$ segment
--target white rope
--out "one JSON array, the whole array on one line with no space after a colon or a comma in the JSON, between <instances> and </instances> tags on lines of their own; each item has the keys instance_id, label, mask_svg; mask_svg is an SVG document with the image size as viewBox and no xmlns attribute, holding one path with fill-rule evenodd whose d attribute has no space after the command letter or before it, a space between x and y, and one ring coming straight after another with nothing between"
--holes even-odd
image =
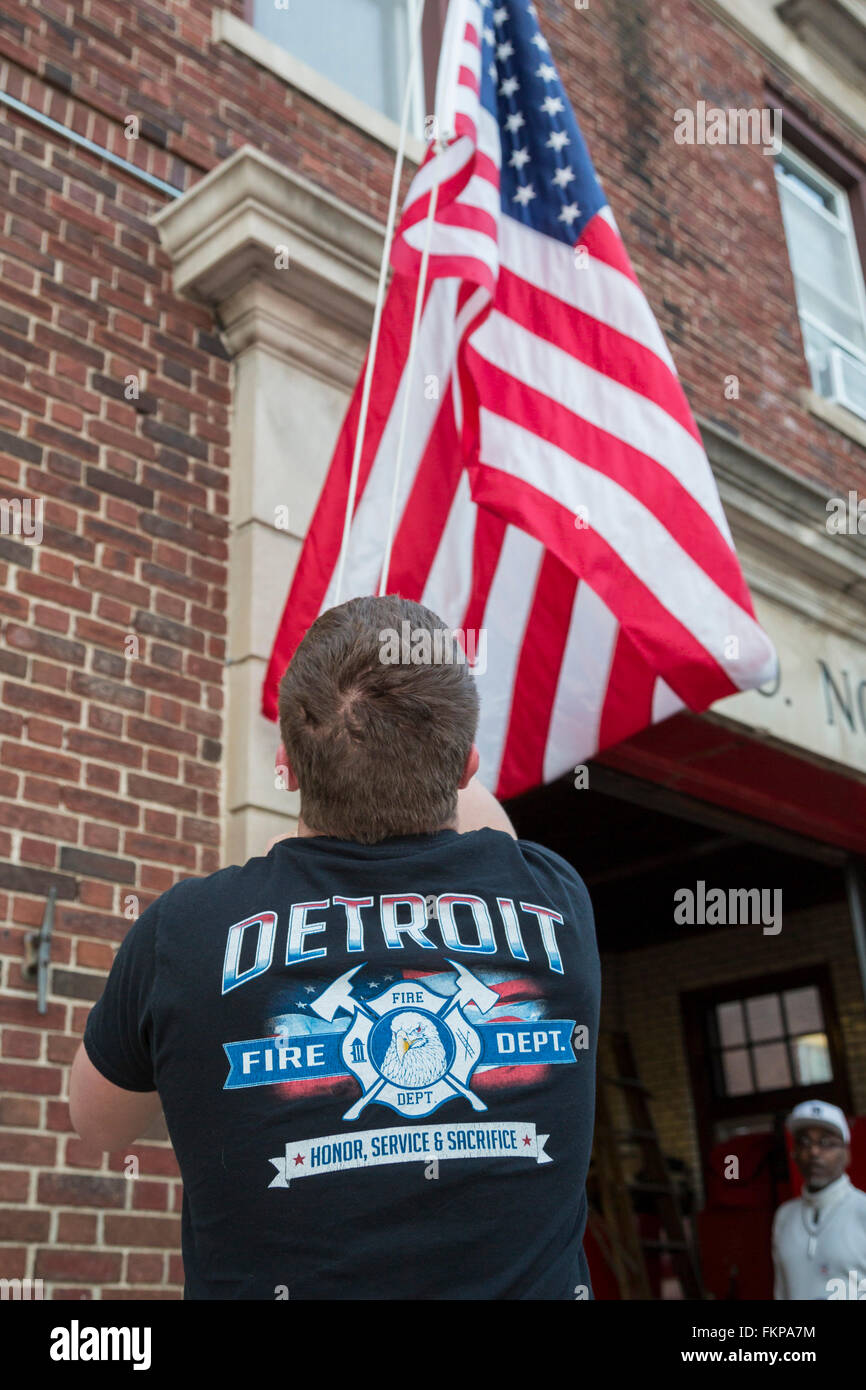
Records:
<instances>
[{"instance_id":1,"label":"white rope","mask_svg":"<svg viewBox=\"0 0 866 1390\"><path fill-rule=\"evenodd\" d=\"M387 277L406 142L416 68L421 49L422 25L425 0L419 0L405 86L400 133L392 182L388 215L379 276L375 309L356 436L341 546L336 573L334 606L340 603L349 538L356 497L358 478L366 428L375 360L377 352Z\"/></svg>"},{"instance_id":2,"label":"white rope","mask_svg":"<svg viewBox=\"0 0 866 1390\"><path fill-rule=\"evenodd\" d=\"M440 185L438 181L433 187L428 211L425 241L416 296L407 362L404 378L404 395L393 482L387 539L379 590L379 597L387 593L387 587L396 519L396 508L409 412L414 363L427 278L432 231L435 220Z\"/></svg>"}]
</instances>

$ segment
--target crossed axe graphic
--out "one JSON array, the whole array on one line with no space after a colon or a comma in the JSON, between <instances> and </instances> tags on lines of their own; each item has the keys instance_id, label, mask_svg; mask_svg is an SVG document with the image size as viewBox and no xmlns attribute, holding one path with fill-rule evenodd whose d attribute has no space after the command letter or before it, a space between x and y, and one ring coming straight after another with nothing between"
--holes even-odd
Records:
<instances>
[{"instance_id":1,"label":"crossed axe graphic","mask_svg":"<svg viewBox=\"0 0 866 1390\"><path fill-rule=\"evenodd\" d=\"M350 982L356 973L364 967L362 963L347 971L332 983L310 1006L324 1020L332 1022L341 1008L352 1014L358 1011L374 1023L381 1021L367 1006L352 993ZM457 989L442 1013L437 1015L443 1022L456 1009L474 1002L482 1013L486 1013L500 1000L496 992L486 986L458 962L447 960L457 973ZM377 1082L358 1099L343 1116L344 1120L355 1120L369 1102L373 1100L389 1081L381 1075ZM470 1090L449 1074L441 1078L457 1093L465 1097L476 1111L486 1110L487 1106Z\"/></svg>"}]
</instances>

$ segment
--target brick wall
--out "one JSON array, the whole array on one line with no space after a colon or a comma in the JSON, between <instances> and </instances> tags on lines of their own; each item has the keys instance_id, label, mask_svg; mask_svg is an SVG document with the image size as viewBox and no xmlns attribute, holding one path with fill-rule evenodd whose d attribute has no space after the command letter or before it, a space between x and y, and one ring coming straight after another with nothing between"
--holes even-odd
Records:
<instances>
[{"instance_id":1,"label":"brick wall","mask_svg":"<svg viewBox=\"0 0 866 1390\"><path fill-rule=\"evenodd\" d=\"M866 1114L866 1012L847 905L843 903L785 916L783 930L777 937L765 937L759 927L707 927L702 934L603 958L603 1027L624 1029L631 1038L640 1077L651 1093L651 1108L664 1151L687 1162L700 1188L701 1168L679 994L692 990L821 963L829 968L851 1086L854 1114Z\"/></svg>"},{"instance_id":2,"label":"brick wall","mask_svg":"<svg viewBox=\"0 0 866 1390\"><path fill-rule=\"evenodd\" d=\"M0 498L45 500L42 544L0 534L0 1085L0 1277L43 1276L48 1296L179 1296L177 1171L165 1142L135 1146L142 1176L130 1182L126 1155L90 1155L70 1132L66 1102L69 1063L116 946L137 910L183 875L208 873L221 861L221 762L231 370L210 315L173 295L168 263L147 218L166 202L160 193L0 104ZM674 110L701 97L725 106L763 105L767 64L693 0L595 0L586 11L539 0L539 9L642 281L673 348L695 408L833 490L859 484L863 452L801 410L796 393L807 381L770 162L754 147L682 148L673 143ZM211 4L200 0L123 4L118 0L7 2L0 17L0 89L183 190L248 142L381 221L385 221L391 153L235 51L210 45ZM22 976L25 934L39 924L50 884L59 897L48 1014L36 1015L34 984ZM732 371L741 378L741 400L724 401L723 381ZM130 114L141 122L136 141L123 135ZM861 158L835 122L824 127ZM225 5L242 18L243 0Z\"/></svg>"},{"instance_id":3,"label":"brick wall","mask_svg":"<svg viewBox=\"0 0 866 1390\"><path fill-rule=\"evenodd\" d=\"M4 960L0 1004L0 1243L0 1275L44 1277L47 1296L91 1294L95 1285L166 1286L168 1249L177 1245L177 1171L170 1149L142 1150L140 1182L120 1177L121 1155L105 1162L70 1136L66 1075L88 1012L130 919L181 875L209 873L220 865L221 759L228 497L229 365L206 313L174 300L164 260L145 218L157 203L124 177L82 163L25 121L0 125L3 150L2 298L0 305L0 469L2 497L44 499L42 542L0 536L0 948ZM59 894L48 1012L37 1015L32 981L22 978L25 934L39 925L51 885ZM137 400L124 396L130 376L140 385ZM175 1286L181 1277L175 1258L169 1273Z\"/></svg>"}]
</instances>

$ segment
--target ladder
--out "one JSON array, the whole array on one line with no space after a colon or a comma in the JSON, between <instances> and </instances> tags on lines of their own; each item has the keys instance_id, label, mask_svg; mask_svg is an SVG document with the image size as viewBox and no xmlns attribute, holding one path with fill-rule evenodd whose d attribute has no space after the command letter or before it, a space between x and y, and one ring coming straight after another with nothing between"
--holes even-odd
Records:
<instances>
[{"instance_id":1,"label":"ladder","mask_svg":"<svg viewBox=\"0 0 866 1390\"><path fill-rule=\"evenodd\" d=\"M637 1076L635 1060L629 1037L625 1032L605 1030L599 1052L592 1173L597 1189L602 1221L591 1222L591 1228L610 1263L623 1300L650 1300L652 1296L645 1255L668 1253L685 1299L700 1300L706 1297L692 1245L689 1240L674 1183L663 1154L649 1104L649 1092ZM638 1194L650 1198L664 1232L661 1240L645 1239L640 1234L633 1199ZM630 1150L640 1155L642 1178L626 1178L622 1154ZM625 1126L617 1125L616 1109L625 1114ZM609 1059L613 1071L607 1073L600 1068ZM618 1092L621 1104L617 1105L614 1094Z\"/></svg>"}]
</instances>

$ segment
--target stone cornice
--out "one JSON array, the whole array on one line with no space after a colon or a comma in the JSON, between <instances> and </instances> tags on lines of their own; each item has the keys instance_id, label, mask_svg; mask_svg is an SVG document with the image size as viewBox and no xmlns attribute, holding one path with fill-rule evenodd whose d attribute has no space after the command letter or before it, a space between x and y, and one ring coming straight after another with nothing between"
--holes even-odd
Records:
<instances>
[{"instance_id":1,"label":"stone cornice","mask_svg":"<svg viewBox=\"0 0 866 1390\"><path fill-rule=\"evenodd\" d=\"M369 334L383 242L381 225L251 146L244 146L175 201L151 218L173 263L174 290L215 308L227 333L233 332L232 307L242 316L249 314L249 299L244 295L253 281L281 298L272 300L271 322L290 301L307 306L320 319L346 328L365 339ZM277 247L287 248L288 266L277 268Z\"/></svg>"},{"instance_id":2,"label":"stone cornice","mask_svg":"<svg viewBox=\"0 0 866 1390\"><path fill-rule=\"evenodd\" d=\"M834 494L829 485L821 485L790 471L768 456L734 438L711 421L697 419L743 567L751 589L832 626L866 631L866 537L833 534L827 531L827 502Z\"/></svg>"}]
</instances>

